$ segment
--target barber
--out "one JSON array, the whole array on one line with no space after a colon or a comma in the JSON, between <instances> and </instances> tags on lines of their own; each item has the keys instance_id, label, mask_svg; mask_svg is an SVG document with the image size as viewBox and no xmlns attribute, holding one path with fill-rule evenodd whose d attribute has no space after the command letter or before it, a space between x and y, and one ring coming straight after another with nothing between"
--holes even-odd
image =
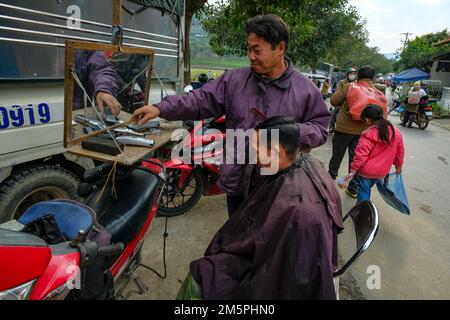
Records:
<instances>
[{"instance_id":1,"label":"barber","mask_svg":"<svg viewBox=\"0 0 450 320\"><path fill-rule=\"evenodd\" d=\"M291 61L286 55L289 43L289 30L285 22L277 15L263 15L249 19L246 24L248 55L251 67L229 70L216 80L210 81L201 88L193 91L184 96L168 96L157 105L149 105L136 110L132 120L144 123L158 116L170 120L197 120L226 115L226 128L247 130L254 128L260 123L250 110L257 107L268 118L276 116L293 116L300 131L301 143L305 149L318 147L325 143L330 116L320 91L310 80L295 69ZM220 169L219 186L227 195L228 214L231 216L243 202L249 191L250 180L254 178L253 165L238 165L235 160L232 164L223 164ZM236 159L236 154L232 156Z\"/></svg>"}]
</instances>

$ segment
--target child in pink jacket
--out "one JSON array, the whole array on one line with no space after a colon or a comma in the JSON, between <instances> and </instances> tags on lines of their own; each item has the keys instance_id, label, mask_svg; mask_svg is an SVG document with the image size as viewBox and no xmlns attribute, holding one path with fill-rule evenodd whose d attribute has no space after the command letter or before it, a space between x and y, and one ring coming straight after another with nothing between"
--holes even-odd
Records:
<instances>
[{"instance_id":1,"label":"child in pink jacket","mask_svg":"<svg viewBox=\"0 0 450 320\"><path fill-rule=\"evenodd\" d=\"M396 169L396 174L401 174L404 158L404 148L403 139L400 131L384 118L384 111L380 106L371 104L364 109L361 115L361 120L365 122L368 128L362 135L355 152L355 156L351 165L351 174L345 178L346 182L351 180L357 173L359 177L358 203L363 201L370 200L371 193L371 189L380 179L384 179L390 172L392 166L394 165Z\"/></svg>"}]
</instances>

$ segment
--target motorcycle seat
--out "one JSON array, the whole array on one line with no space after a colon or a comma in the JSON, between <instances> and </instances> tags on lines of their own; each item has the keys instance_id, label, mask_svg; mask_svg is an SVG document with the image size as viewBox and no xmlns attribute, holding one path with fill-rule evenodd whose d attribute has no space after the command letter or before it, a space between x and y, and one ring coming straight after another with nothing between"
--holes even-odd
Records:
<instances>
[{"instance_id":1,"label":"motorcycle seat","mask_svg":"<svg viewBox=\"0 0 450 320\"><path fill-rule=\"evenodd\" d=\"M108 185L99 201L97 199L102 190L95 191L84 203L96 211L98 222L112 234L112 242L117 243L122 242L125 246L131 242L139 233L146 222L158 195L158 190L160 182L157 176L142 168L137 168L129 176L115 183L115 187L117 198L116 200L112 193L112 184Z\"/></svg>"}]
</instances>

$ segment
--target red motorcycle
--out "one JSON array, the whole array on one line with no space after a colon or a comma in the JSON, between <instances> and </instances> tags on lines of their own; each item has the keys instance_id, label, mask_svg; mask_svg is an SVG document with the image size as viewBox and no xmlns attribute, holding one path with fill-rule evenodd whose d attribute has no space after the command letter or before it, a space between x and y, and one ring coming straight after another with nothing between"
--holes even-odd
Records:
<instances>
[{"instance_id":1,"label":"red motorcycle","mask_svg":"<svg viewBox=\"0 0 450 320\"><path fill-rule=\"evenodd\" d=\"M164 186L164 168L159 160L144 160L138 168L117 167L113 172L110 164L104 164L85 173L86 183L80 185L79 192L80 196L88 196L83 203L67 200L48 201L36 204L30 208L20 217L19 222L26 227L20 232L0 228L0 300L51 300L74 299L108 299L123 298L122 293L128 282L133 279L141 294L147 290L146 286L135 274L135 270L141 265L140 254L144 240L144 236L157 212L161 191ZM114 183L107 183L112 172Z\"/></svg>"},{"instance_id":2,"label":"red motorcycle","mask_svg":"<svg viewBox=\"0 0 450 320\"><path fill-rule=\"evenodd\" d=\"M217 159L223 159L224 153L225 131L225 116L207 120L203 120L195 124L191 122L184 123L190 130L190 135L181 142L176 143L186 151L191 153L185 158L179 154L173 155L174 145L159 149L159 158L166 160L164 164L167 174L167 183L158 212L161 216L176 216L184 214L195 206L202 196L214 196L224 193L218 186L219 170L221 162ZM208 131L214 129L214 132Z\"/></svg>"}]
</instances>

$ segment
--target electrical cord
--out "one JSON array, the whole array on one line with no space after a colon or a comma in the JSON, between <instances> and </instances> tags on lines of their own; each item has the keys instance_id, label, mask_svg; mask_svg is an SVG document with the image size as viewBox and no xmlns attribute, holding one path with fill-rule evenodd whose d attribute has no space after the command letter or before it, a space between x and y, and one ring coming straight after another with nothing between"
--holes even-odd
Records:
<instances>
[{"instance_id":1,"label":"electrical cord","mask_svg":"<svg viewBox=\"0 0 450 320\"><path fill-rule=\"evenodd\" d=\"M164 280L167 278L167 274L166 255L166 242L168 237L167 228L168 222L168 218L166 215L165 224L165 231L163 235L163 262L164 274L163 276L158 272L152 268L148 266L141 263L140 266L151 271L157 275L160 278Z\"/></svg>"},{"instance_id":2,"label":"electrical cord","mask_svg":"<svg viewBox=\"0 0 450 320\"><path fill-rule=\"evenodd\" d=\"M164 280L167 278L167 272L166 253L166 249L167 239L169 235L167 231L168 227L168 216L166 216L165 219L165 225L163 237L163 263L164 275L162 275L154 269L148 266L141 263L140 262L140 266L146 269L151 271L155 274L160 278ZM157 176L164 183L161 194L158 201L158 206L161 201L164 191L168 191L168 188L167 181L159 175L154 175ZM149 160L144 160L151 163L155 164L157 164L150 160Z\"/></svg>"}]
</instances>

